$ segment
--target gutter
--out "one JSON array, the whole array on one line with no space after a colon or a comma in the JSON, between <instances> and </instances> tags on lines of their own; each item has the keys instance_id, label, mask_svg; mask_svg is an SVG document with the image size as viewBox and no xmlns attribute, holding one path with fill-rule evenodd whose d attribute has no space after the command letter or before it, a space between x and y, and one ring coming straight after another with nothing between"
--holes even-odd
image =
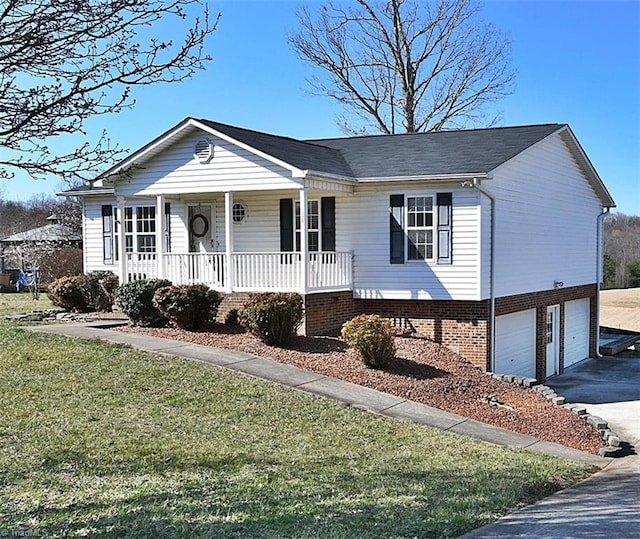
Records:
<instances>
[{"instance_id":1,"label":"gutter","mask_svg":"<svg viewBox=\"0 0 640 539\"><path fill-rule=\"evenodd\" d=\"M490 344L490 367L493 372L495 368L495 277L495 197L481 187L480 182L476 176L470 181L464 181L462 187L471 187L477 189L480 193L488 198L490 202L491 217L490 222L491 231L490 238L490 279L489 283L490 303L490 321L491 325Z\"/></svg>"},{"instance_id":2,"label":"gutter","mask_svg":"<svg viewBox=\"0 0 640 539\"><path fill-rule=\"evenodd\" d=\"M474 188L478 181L478 180L491 179L493 175L490 173L462 173L458 174L435 174L429 175L407 176L377 177L360 177L356 179L358 183L380 182L395 181L440 181L444 182L467 181L474 183Z\"/></svg>"},{"instance_id":3,"label":"gutter","mask_svg":"<svg viewBox=\"0 0 640 539\"><path fill-rule=\"evenodd\" d=\"M597 217L597 235L596 276L596 285L597 289L596 304L596 342L595 357L603 357L600 353L600 304L601 284L603 277L603 257L604 253L603 244L603 236L602 231L604 218L610 213L610 207L605 207L601 213Z\"/></svg>"}]
</instances>

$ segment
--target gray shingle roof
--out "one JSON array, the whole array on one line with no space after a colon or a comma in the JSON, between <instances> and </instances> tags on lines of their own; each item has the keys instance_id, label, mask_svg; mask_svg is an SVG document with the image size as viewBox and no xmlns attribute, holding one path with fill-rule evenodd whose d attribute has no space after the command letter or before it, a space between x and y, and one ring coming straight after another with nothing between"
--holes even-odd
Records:
<instances>
[{"instance_id":1,"label":"gray shingle roof","mask_svg":"<svg viewBox=\"0 0 640 539\"><path fill-rule=\"evenodd\" d=\"M258 132L202 119L198 121L228 136L298 168L355 178L382 178L487 173L562 127L562 124L551 124L437 132L308 140L304 141Z\"/></svg>"},{"instance_id":2,"label":"gray shingle roof","mask_svg":"<svg viewBox=\"0 0 640 539\"><path fill-rule=\"evenodd\" d=\"M58 241L65 241L76 242L82 239L81 235L77 234L69 226L53 223L55 224L48 224L43 226L18 233L5 237L0 242L14 243L23 242Z\"/></svg>"},{"instance_id":3,"label":"gray shingle roof","mask_svg":"<svg viewBox=\"0 0 640 539\"><path fill-rule=\"evenodd\" d=\"M326 145L306 142L286 137L259 132L218 123L204 119L198 119L199 122L236 140L244 143L256 149L302 170L314 170L347 177L354 177L353 172L338 149L334 149Z\"/></svg>"},{"instance_id":4,"label":"gray shingle roof","mask_svg":"<svg viewBox=\"0 0 640 539\"><path fill-rule=\"evenodd\" d=\"M488 173L526 149L561 128L561 124L539 125L407 134L370 136L366 137L324 139L307 141L333 148L340 151L357 178L386 178L402 176L426 176L458 174Z\"/></svg>"}]
</instances>

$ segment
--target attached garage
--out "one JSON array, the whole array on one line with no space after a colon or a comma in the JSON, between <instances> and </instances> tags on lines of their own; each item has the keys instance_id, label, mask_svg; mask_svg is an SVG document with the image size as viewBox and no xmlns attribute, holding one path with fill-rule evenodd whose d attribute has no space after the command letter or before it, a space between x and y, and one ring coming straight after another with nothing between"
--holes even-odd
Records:
<instances>
[{"instance_id":1,"label":"attached garage","mask_svg":"<svg viewBox=\"0 0 640 539\"><path fill-rule=\"evenodd\" d=\"M535 378L536 322L536 312L534 308L524 311L495 317L495 361L494 372L505 374L513 374Z\"/></svg>"},{"instance_id":2,"label":"attached garage","mask_svg":"<svg viewBox=\"0 0 640 539\"><path fill-rule=\"evenodd\" d=\"M564 368L568 367L580 361L589 357L590 317L590 302L588 298L565 302L564 363Z\"/></svg>"}]
</instances>

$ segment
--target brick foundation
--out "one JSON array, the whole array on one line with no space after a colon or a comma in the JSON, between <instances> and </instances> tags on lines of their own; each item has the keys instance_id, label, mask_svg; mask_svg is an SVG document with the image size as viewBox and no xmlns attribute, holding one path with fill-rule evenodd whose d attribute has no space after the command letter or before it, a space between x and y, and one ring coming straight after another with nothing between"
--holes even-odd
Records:
<instances>
[{"instance_id":1,"label":"brick foundation","mask_svg":"<svg viewBox=\"0 0 640 539\"><path fill-rule=\"evenodd\" d=\"M506 297L496 298L495 315L499 316L529 309L536 309L536 378L541 381L546 380L546 310L548 306L560 305L559 343L559 373L564 372L565 302L586 298L590 299L590 332L589 353L590 357L596 357L597 336L599 329L597 325L597 315L598 309L596 284L571 287Z\"/></svg>"},{"instance_id":2,"label":"brick foundation","mask_svg":"<svg viewBox=\"0 0 640 539\"><path fill-rule=\"evenodd\" d=\"M491 346L490 301L369 300L353 298L350 291L341 292L310 294L305 297L305 325L303 329L305 335L337 335L345 322L358 314L378 314L392 320L395 326L410 329L450 348L482 369L491 370ZM564 326L565 302L589 297L591 330L589 353L593 358L596 354L597 318L597 288L595 284L496 298L495 303L495 317L530 309L536 309L536 378L541 381L546 378L546 307L560 304L559 347L560 351L559 364L561 373L564 368Z\"/></svg>"},{"instance_id":3,"label":"brick foundation","mask_svg":"<svg viewBox=\"0 0 640 539\"><path fill-rule=\"evenodd\" d=\"M235 292L230 294L225 294L218 308L216 319L217 322L222 323L226 321L227 317L232 310L239 310L245 304L251 293Z\"/></svg>"}]
</instances>

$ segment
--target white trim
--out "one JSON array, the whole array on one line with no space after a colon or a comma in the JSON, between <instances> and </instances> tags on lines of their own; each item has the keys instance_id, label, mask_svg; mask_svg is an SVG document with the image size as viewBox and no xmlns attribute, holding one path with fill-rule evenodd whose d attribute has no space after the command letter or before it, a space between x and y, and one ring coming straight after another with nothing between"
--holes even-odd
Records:
<instances>
[{"instance_id":1,"label":"white trim","mask_svg":"<svg viewBox=\"0 0 640 539\"><path fill-rule=\"evenodd\" d=\"M301 292L304 296L308 291L308 281L308 240L307 236L308 232L307 219L308 210L307 205L308 204L306 189L301 189L299 192L300 214L300 255L303 262L301 265ZM294 205L294 249L295 247L295 203Z\"/></svg>"},{"instance_id":2,"label":"white trim","mask_svg":"<svg viewBox=\"0 0 640 539\"><path fill-rule=\"evenodd\" d=\"M233 262L232 258L234 238L233 235L233 221L232 217L233 211L233 192L225 192L225 262L227 270L226 272L226 293L232 293L234 285L233 279L234 271L231 271Z\"/></svg>"},{"instance_id":3,"label":"white trim","mask_svg":"<svg viewBox=\"0 0 640 539\"><path fill-rule=\"evenodd\" d=\"M157 273L159 279L164 278L164 244L165 222L165 212L164 207L165 203L165 199L164 195L158 195L156 199L156 213L155 217L156 225L155 223L156 231L156 251Z\"/></svg>"},{"instance_id":4,"label":"white trim","mask_svg":"<svg viewBox=\"0 0 640 539\"><path fill-rule=\"evenodd\" d=\"M274 157L251 146L237 140L232 137L203 124L202 124L196 120L190 119L191 125L205 131L253 154L257 156L265 159L290 171L294 180L301 177L304 177L304 171L286 162Z\"/></svg>"},{"instance_id":5,"label":"white trim","mask_svg":"<svg viewBox=\"0 0 640 539\"><path fill-rule=\"evenodd\" d=\"M357 178L357 183L395 182L406 182L418 181L443 182L466 181L477 179L489 180L493 179L493 175L490 173L467 173L463 174L440 174L430 175L408 176L376 177L369 177Z\"/></svg>"},{"instance_id":6,"label":"white trim","mask_svg":"<svg viewBox=\"0 0 640 539\"><path fill-rule=\"evenodd\" d=\"M168 140L192 125L191 122L191 118L175 126L165 133L150 142L116 165L99 175L94 181L101 179L105 179L116 174L123 169L134 164L147 154L153 151L159 146L163 144Z\"/></svg>"}]
</instances>

